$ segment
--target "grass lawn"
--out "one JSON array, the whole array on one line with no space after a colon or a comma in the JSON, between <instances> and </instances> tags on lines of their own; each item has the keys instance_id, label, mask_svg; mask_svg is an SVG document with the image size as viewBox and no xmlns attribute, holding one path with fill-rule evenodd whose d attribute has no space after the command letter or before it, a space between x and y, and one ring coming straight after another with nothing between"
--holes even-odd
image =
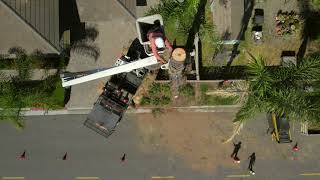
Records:
<instances>
[{"instance_id":1,"label":"grass lawn","mask_svg":"<svg viewBox=\"0 0 320 180\"><path fill-rule=\"evenodd\" d=\"M144 106L165 106L170 104L171 102L171 91L170 84L168 83L153 83L150 89L146 95L142 98L141 105Z\"/></svg>"},{"instance_id":2,"label":"grass lawn","mask_svg":"<svg viewBox=\"0 0 320 180\"><path fill-rule=\"evenodd\" d=\"M211 66L214 64L213 63L212 59L216 49L217 49L218 43L217 43L219 40L217 35L215 31L215 28L213 22L212 13L210 9L210 2L207 2L205 10L205 17L206 27L202 27L202 29L200 29L200 37L202 48L201 46L202 56L202 65L205 66Z\"/></svg>"}]
</instances>

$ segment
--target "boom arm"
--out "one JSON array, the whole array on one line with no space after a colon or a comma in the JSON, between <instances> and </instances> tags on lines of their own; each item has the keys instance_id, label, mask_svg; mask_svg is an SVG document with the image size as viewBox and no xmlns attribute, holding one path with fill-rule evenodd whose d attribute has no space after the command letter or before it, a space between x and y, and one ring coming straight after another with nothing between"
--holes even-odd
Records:
<instances>
[{"instance_id":1,"label":"boom arm","mask_svg":"<svg viewBox=\"0 0 320 180\"><path fill-rule=\"evenodd\" d=\"M76 78L73 79L72 77L68 76L62 76L61 78L63 87L66 87L82 83L86 82L105 77L121 73L125 72L129 72L135 69L137 69L149 66L154 65L158 63L157 59L153 56L145 58L125 64L117 66L112 67L105 70L99 71L88 75L84 75L80 77Z\"/></svg>"}]
</instances>

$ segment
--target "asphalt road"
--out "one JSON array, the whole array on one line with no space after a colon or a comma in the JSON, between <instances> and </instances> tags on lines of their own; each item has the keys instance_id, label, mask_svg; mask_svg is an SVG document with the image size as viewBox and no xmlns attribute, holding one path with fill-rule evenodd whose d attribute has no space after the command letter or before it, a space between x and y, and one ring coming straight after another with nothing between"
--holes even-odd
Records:
<instances>
[{"instance_id":1,"label":"asphalt road","mask_svg":"<svg viewBox=\"0 0 320 180\"><path fill-rule=\"evenodd\" d=\"M134 122L135 117L125 118L119 125L116 132L107 139L87 128L82 125L86 115L65 115L63 116L47 116L27 117L27 127L24 131L19 132L12 127L11 124L0 123L0 179L57 180L90 179L113 180L137 180L160 179L199 180L244 179L267 180L316 180L320 179L320 144L319 137L307 137L296 134L293 137L301 143L302 149L304 155L300 154L297 161L294 160L295 155L289 152L283 152L281 149L277 150L272 159L267 159L261 158L263 152L257 152L258 147L252 145L245 147L249 137L240 137L244 144L241 164L230 167L220 167L211 173L207 174L192 170L178 157L164 151L155 149L153 153L147 153L142 151L137 144L141 139L140 135L136 132L137 128ZM265 148L278 148L278 143L268 144L267 138L261 130L264 129L264 124L255 121L244 128L256 135L261 135L261 141L266 141ZM257 174L254 176L249 176L247 170L247 161L245 156L251 151L256 151L258 157L254 168ZM19 156L26 149L26 160L19 160ZM126 152L126 162L121 164L121 157ZM62 160L63 155L67 152L67 160ZM289 147L292 145L285 145Z\"/></svg>"},{"instance_id":2,"label":"asphalt road","mask_svg":"<svg viewBox=\"0 0 320 180\"><path fill-rule=\"evenodd\" d=\"M26 121L27 128L22 132L18 132L10 124L0 123L0 177L4 178L38 180L61 180L84 179L123 180L139 180L157 178L163 177L168 178L178 177L185 180L192 179L209 179L209 176L194 172L184 166L182 162L176 157L169 156L164 152L158 152L154 154L147 154L140 151L136 144L139 138L135 131L134 119L124 119L115 132L108 140L82 125L86 116L82 115L66 115L64 116L46 116L28 117ZM19 156L26 149L26 160L19 160ZM120 159L125 152L126 154L126 162L122 164ZM67 160L61 160L66 151L68 153Z\"/></svg>"}]
</instances>

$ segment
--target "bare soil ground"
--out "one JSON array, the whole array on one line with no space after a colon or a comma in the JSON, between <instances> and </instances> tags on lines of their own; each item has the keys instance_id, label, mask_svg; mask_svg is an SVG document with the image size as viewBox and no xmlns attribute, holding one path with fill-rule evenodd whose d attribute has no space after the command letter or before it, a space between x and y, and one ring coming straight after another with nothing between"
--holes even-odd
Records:
<instances>
[{"instance_id":1,"label":"bare soil ground","mask_svg":"<svg viewBox=\"0 0 320 180\"><path fill-rule=\"evenodd\" d=\"M231 136L233 129L232 119L235 113L182 113L173 111L169 111L155 117L151 114L138 114L136 122L141 139L139 143L140 149L146 153L153 154L158 151L165 151L184 160L187 165L194 170L205 173L209 173L221 167L241 168L232 162L230 155L233 149L232 142L224 144L222 142ZM291 150L294 143L283 144L279 144L271 140L271 136L265 132L268 128L265 116L261 117L257 117L255 121L249 121L241 132L234 140L234 142L242 141L242 145L239 154L242 163L246 163L248 157L252 152L256 152L259 160L272 160L281 159L298 161L302 161L308 158L314 158L315 146L319 146L320 142L315 139L303 137L300 134L298 123L292 123L291 126L294 141L298 141L301 148L299 155Z\"/></svg>"},{"instance_id":2,"label":"bare soil ground","mask_svg":"<svg viewBox=\"0 0 320 180\"><path fill-rule=\"evenodd\" d=\"M179 156L192 168L196 170L201 170L210 171L217 167L217 165L232 165L231 160L229 162L230 144L222 145L222 142L227 135L226 127L227 125L222 122L226 115L216 113L214 117L211 117L207 114L199 114L195 115L191 113L166 113L155 119L152 114L143 114L139 115L137 122L141 134L142 140L141 147L144 151L151 152L154 150L149 148L152 145L157 148L164 148L169 152ZM232 115L227 115L227 119L231 119ZM220 129L220 125L224 126L224 128ZM233 129L231 125L228 129Z\"/></svg>"}]
</instances>

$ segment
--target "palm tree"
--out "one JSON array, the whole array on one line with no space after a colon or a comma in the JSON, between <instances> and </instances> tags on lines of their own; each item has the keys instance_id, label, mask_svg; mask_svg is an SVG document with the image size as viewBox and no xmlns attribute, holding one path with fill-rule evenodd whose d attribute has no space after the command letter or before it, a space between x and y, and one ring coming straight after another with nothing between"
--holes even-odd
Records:
<instances>
[{"instance_id":1,"label":"palm tree","mask_svg":"<svg viewBox=\"0 0 320 180\"><path fill-rule=\"evenodd\" d=\"M230 141L235 135L239 133L245 122L254 118L258 113L274 113L278 116L286 116L288 119L296 121L306 121L320 123L320 119L318 116L320 112L320 91L315 87L319 87L320 73L320 57L314 58L304 59L296 65L292 63L285 67L274 67L266 66L264 58L258 57L260 58L254 58L247 68L248 80L249 86L247 99L241 108L237 113L234 120L236 124L234 132L232 136L226 142ZM313 92L307 91L305 87L313 87Z\"/></svg>"}]
</instances>

